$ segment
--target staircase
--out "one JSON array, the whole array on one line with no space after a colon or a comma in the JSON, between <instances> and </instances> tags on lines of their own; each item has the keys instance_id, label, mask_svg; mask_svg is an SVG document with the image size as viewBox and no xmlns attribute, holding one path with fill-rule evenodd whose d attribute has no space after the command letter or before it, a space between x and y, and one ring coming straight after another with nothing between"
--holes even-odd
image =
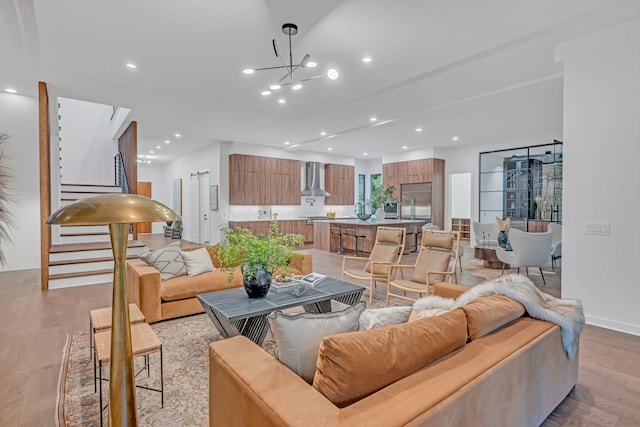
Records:
<instances>
[{"instance_id":1,"label":"staircase","mask_svg":"<svg viewBox=\"0 0 640 427\"><path fill-rule=\"evenodd\" d=\"M113 260L108 225L88 226L54 225L52 229L52 245L49 252L49 289L113 282ZM79 199L103 194L122 193L120 186L77 184L61 184L61 190L60 207L65 206ZM127 248L127 259L131 259L146 251L145 245L133 239L130 233Z\"/></svg>"}]
</instances>

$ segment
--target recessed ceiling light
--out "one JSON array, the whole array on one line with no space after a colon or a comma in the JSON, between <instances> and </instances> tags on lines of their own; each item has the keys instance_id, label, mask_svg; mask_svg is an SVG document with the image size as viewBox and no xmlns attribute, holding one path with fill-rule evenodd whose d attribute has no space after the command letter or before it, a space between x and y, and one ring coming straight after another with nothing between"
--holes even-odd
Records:
<instances>
[{"instance_id":1,"label":"recessed ceiling light","mask_svg":"<svg viewBox=\"0 0 640 427\"><path fill-rule=\"evenodd\" d=\"M147 160L147 163L150 164L151 164L151 160Z\"/></svg>"},{"instance_id":2,"label":"recessed ceiling light","mask_svg":"<svg viewBox=\"0 0 640 427\"><path fill-rule=\"evenodd\" d=\"M9 93L16 94L17 92L16 90L11 88L8 88L4 90Z\"/></svg>"},{"instance_id":3,"label":"recessed ceiling light","mask_svg":"<svg viewBox=\"0 0 640 427\"><path fill-rule=\"evenodd\" d=\"M306 67L309 68L313 68L317 66L317 63L314 61L309 61L308 63L307 61Z\"/></svg>"},{"instance_id":4,"label":"recessed ceiling light","mask_svg":"<svg viewBox=\"0 0 640 427\"><path fill-rule=\"evenodd\" d=\"M283 98L279 98L281 99L278 99L278 101L281 105L282 104L286 103L286 100Z\"/></svg>"},{"instance_id":5,"label":"recessed ceiling light","mask_svg":"<svg viewBox=\"0 0 640 427\"><path fill-rule=\"evenodd\" d=\"M126 65L127 67L132 69L136 69L138 67L135 64L131 63L127 63Z\"/></svg>"},{"instance_id":6,"label":"recessed ceiling light","mask_svg":"<svg viewBox=\"0 0 640 427\"><path fill-rule=\"evenodd\" d=\"M366 156L369 154L366 152L364 152L363 155Z\"/></svg>"},{"instance_id":7,"label":"recessed ceiling light","mask_svg":"<svg viewBox=\"0 0 640 427\"><path fill-rule=\"evenodd\" d=\"M274 84L269 86L269 88L272 90L278 90L282 87L281 86L277 84Z\"/></svg>"},{"instance_id":8,"label":"recessed ceiling light","mask_svg":"<svg viewBox=\"0 0 640 427\"><path fill-rule=\"evenodd\" d=\"M459 137L457 136L455 136L453 137L452 138L453 141L458 141L459 139Z\"/></svg>"},{"instance_id":9,"label":"recessed ceiling light","mask_svg":"<svg viewBox=\"0 0 640 427\"><path fill-rule=\"evenodd\" d=\"M289 141L285 141L284 144L286 145L290 145L290 142Z\"/></svg>"},{"instance_id":10,"label":"recessed ceiling light","mask_svg":"<svg viewBox=\"0 0 640 427\"><path fill-rule=\"evenodd\" d=\"M157 147L156 145L156 149L162 149L162 147L158 145Z\"/></svg>"},{"instance_id":11,"label":"recessed ceiling light","mask_svg":"<svg viewBox=\"0 0 640 427\"><path fill-rule=\"evenodd\" d=\"M169 144L172 142L169 140L165 140L164 142L165 144Z\"/></svg>"},{"instance_id":12,"label":"recessed ceiling light","mask_svg":"<svg viewBox=\"0 0 640 427\"><path fill-rule=\"evenodd\" d=\"M417 132L418 132L418 133L423 131L424 130L420 127L418 127L414 130Z\"/></svg>"},{"instance_id":13,"label":"recessed ceiling light","mask_svg":"<svg viewBox=\"0 0 640 427\"><path fill-rule=\"evenodd\" d=\"M372 117L368 120L371 122L376 122L377 120L377 118L376 117Z\"/></svg>"},{"instance_id":14,"label":"recessed ceiling light","mask_svg":"<svg viewBox=\"0 0 640 427\"><path fill-rule=\"evenodd\" d=\"M176 133L175 135L174 133L174 137L179 138L181 138L181 134L180 133Z\"/></svg>"},{"instance_id":15,"label":"recessed ceiling light","mask_svg":"<svg viewBox=\"0 0 640 427\"><path fill-rule=\"evenodd\" d=\"M372 58L368 56L366 56L362 58L362 62L366 63L370 63L372 62Z\"/></svg>"},{"instance_id":16,"label":"recessed ceiling light","mask_svg":"<svg viewBox=\"0 0 640 427\"><path fill-rule=\"evenodd\" d=\"M321 133L320 131L320 136L326 136L327 133L323 131Z\"/></svg>"},{"instance_id":17,"label":"recessed ceiling light","mask_svg":"<svg viewBox=\"0 0 640 427\"><path fill-rule=\"evenodd\" d=\"M328 147L328 151L332 151L334 149L332 147Z\"/></svg>"},{"instance_id":18,"label":"recessed ceiling light","mask_svg":"<svg viewBox=\"0 0 640 427\"><path fill-rule=\"evenodd\" d=\"M406 150L407 148L408 150L408 146L404 145L406 146L402 146L402 148Z\"/></svg>"},{"instance_id":19,"label":"recessed ceiling light","mask_svg":"<svg viewBox=\"0 0 640 427\"><path fill-rule=\"evenodd\" d=\"M300 83L296 84L292 86L292 90L300 90L302 88L302 84L298 84Z\"/></svg>"},{"instance_id":20,"label":"recessed ceiling light","mask_svg":"<svg viewBox=\"0 0 640 427\"><path fill-rule=\"evenodd\" d=\"M271 91L269 90L264 90L266 91L262 91L261 94L263 96L267 96L271 94Z\"/></svg>"},{"instance_id":21,"label":"recessed ceiling light","mask_svg":"<svg viewBox=\"0 0 640 427\"><path fill-rule=\"evenodd\" d=\"M335 80L339 77L339 73L336 69L332 68L327 71L327 77L331 80Z\"/></svg>"},{"instance_id":22,"label":"recessed ceiling light","mask_svg":"<svg viewBox=\"0 0 640 427\"><path fill-rule=\"evenodd\" d=\"M255 70L250 68L246 68L245 70L244 68L242 72L247 75L253 74L255 71Z\"/></svg>"},{"instance_id":23,"label":"recessed ceiling light","mask_svg":"<svg viewBox=\"0 0 640 427\"><path fill-rule=\"evenodd\" d=\"M149 151L150 154L154 154L154 151L152 150Z\"/></svg>"}]
</instances>

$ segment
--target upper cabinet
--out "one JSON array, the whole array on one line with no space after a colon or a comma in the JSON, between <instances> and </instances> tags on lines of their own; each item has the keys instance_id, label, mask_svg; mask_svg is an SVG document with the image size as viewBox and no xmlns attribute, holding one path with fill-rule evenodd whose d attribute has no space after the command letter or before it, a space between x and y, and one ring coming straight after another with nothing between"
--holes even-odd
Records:
<instances>
[{"instance_id":1,"label":"upper cabinet","mask_svg":"<svg viewBox=\"0 0 640 427\"><path fill-rule=\"evenodd\" d=\"M353 205L355 201L354 192L354 187L355 167L348 165L325 164L325 189L330 195L325 198L324 205Z\"/></svg>"},{"instance_id":2,"label":"upper cabinet","mask_svg":"<svg viewBox=\"0 0 640 427\"><path fill-rule=\"evenodd\" d=\"M294 160L246 155L233 154L229 156L229 205L300 205L301 173L300 161Z\"/></svg>"}]
</instances>

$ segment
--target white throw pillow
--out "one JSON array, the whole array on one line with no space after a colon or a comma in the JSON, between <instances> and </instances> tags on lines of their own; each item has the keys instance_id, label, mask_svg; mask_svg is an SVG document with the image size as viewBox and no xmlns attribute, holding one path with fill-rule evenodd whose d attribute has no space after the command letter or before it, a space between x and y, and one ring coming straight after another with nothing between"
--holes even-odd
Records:
<instances>
[{"instance_id":1,"label":"white throw pillow","mask_svg":"<svg viewBox=\"0 0 640 427\"><path fill-rule=\"evenodd\" d=\"M359 322L359 330L368 330L407 322L412 311L412 306L398 306L396 307L388 307L371 309L367 309L360 315Z\"/></svg>"},{"instance_id":2,"label":"white throw pillow","mask_svg":"<svg viewBox=\"0 0 640 427\"><path fill-rule=\"evenodd\" d=\"M190 276L195 276L207 272L215 271L215 268L211 260L211 258L205 247L190 251L181 251L184 262L186 266L187 274Z\"/></svg>"},{"instance_id":3,"label":"white throw pillow","mask_svg":"<svg viewBox=\"0 0 640 427\"><path fill-rule=\"evenodd\" d=\"M139 258L156 268L160 272L161 280L164 281L186 274L186 268L180 249L179 242L175 242L164 248L160 249L140 255Z\"/></svg>"},{"instance_id":4,"label":"white throw pillow","mask_svg":"<svg viewBox=\"0 0 640 427\"><path fill-rule=\"evenodd\" d=\"M361 302L340 312L318 313L304 313L293 315L288 315L278 311L271 313L268 317L269 322L277 347L275 355L278 360L306 381L311 384L316 370L317 358L320 344L324 336L348 332L357 331L361 313L365 310L365 303Z\"/></svg>"},{"instance_id":5,"label":"white throw pillow","mask_svg":"<svg viewBox=\"0 0 640 427\"><path fill-rule=\"evenodd\" d=\"M436 295L428 295L415 301L413 305L413 310L408 321L413 321L421 318L439 316L437 315L443 314L455 308L456 304L454 299L447 298Z\"/></svg>"}]
</instances>

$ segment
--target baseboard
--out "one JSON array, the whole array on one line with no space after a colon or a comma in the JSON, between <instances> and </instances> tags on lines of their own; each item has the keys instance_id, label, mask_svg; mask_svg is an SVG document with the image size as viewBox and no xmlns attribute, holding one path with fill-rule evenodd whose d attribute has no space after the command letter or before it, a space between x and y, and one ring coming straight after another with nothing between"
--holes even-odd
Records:
<instances>
[{"instance_id":1,"label":"baseboard","mask_svg":"<svg viewBox=\"0 0 640 427\"><path fill-rule=\"evenodd\" d=\"M640 326L611 320L593 316L585 316L586 323L590 325L596 326L625 333L640 336Z\"/></svg>"}]
</instances>

